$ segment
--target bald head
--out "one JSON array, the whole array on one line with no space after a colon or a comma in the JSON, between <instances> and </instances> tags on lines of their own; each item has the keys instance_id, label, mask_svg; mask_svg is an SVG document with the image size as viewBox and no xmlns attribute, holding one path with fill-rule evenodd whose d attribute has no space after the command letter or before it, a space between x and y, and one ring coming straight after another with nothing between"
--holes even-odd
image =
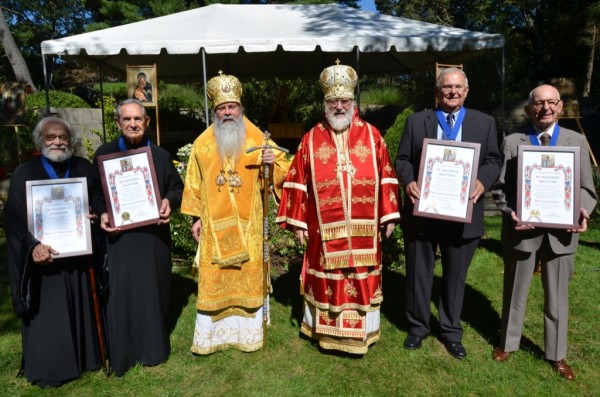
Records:
<instances>
[{"instance_id":1,"label":"bald head","mask_svg":"<svg viewBox=\"0 0 600 397\"><path fill-rule=\"evenodd\" d=\"M550 85L545 84L537 87L530 92L528 104L524 108L525 112L531 119L532 123L542 131L545 131L555 123L561 113L563 104L560 98L560 94L556 88Z\"/></svg>"}]
</instances>

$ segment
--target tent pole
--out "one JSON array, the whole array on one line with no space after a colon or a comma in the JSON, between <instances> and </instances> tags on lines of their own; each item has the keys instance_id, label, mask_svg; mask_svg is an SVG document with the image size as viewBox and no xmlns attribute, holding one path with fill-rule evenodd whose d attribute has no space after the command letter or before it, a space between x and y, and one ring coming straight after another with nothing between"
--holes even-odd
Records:
<instances>
[{"instance_id":1,"label":"tent pole","mask_svg":"<svg viewBox=\"0 0 600 397\"><path fill-rule=\"evenodd\" d=\"M106 143L106 137L105 116L105 106L103 90L103 75L102 64L98 62L98 65L100 73L100 90L101 102L100 100L101 110L102 129L103 131L103 143Z\"/></svg>"},{"instance_id":2,"label":"tent pole","mask_svg":"<svg viewBox=\"0 0 600 397\"><path fill-rule=\"evenodd\" d=\"M356 71L358 76L360 76L360 54L358 46L356 46ZM360 87L360 79L359 77L357 84L357 107L360 115L360 96L361 92Z\"/></svg>"},{"instance_id":3,"label":"tent pole","mask_svg":"<svg viewBox=\"0 0 600 397\"><path fill-rule=\"evenodd\" d=\"M501 115L502 119L502 129L503 139L506 135L506 130L505 125L506 127L505 116L505 47L503 46L501 50L501 91L502 111Z\"/></svg>"},{"instance_id":4,"label":"tent pole","mask_svg":"<svg viewBox=\"0 0 600 397\"><path fill-rule=\"evenodd\" d=\"M43 69L44 81L45 96L46 102L46 111L45 116L49 116L50 112L50 108L49 87L49 82L47 74L46 59L45 54L42 54Z\"/></svg>"},{"instance_id":5,"label":"tent pole","mask_svg":"<svg viewBox=\"0 0 600 397\"><path fill-rule=\"evenodd\" d=\"M205 99L205 118L206 128L210 127L209 126L209 119L208 100L206 88L207 80L206 65L205 50L203 47L201 50L202 57L203 73L204 101Z\"/></svg>"}]
</instances>

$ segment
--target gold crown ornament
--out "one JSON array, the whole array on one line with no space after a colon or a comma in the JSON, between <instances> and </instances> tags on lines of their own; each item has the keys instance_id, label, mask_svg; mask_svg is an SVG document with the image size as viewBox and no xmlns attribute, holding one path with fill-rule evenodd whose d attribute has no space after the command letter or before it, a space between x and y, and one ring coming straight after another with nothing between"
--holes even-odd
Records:
<instances>
[{"instance_id":1,"label":"gold crown ornament","mask_svg":"<svg viewBox=\"0 0 600 397\"><path fill-rule=\"evenodd\" d=\"M223 72L219 70L219 75L212 78L208 81L206 87L207 95L212 104L213 109L224 103L233 102L241 104L242 86L240 81L235 76L223 74Z\"/></svg>"},{"instance_id":2,"label":"gold crown ornament","mask_svg":"<svg viewBox=\"0 0 600 397\"><path fill-rule=\"evenodd\" d=\"M320 75L319 82L324 95L325 100L342 98L347 99L354 99L354 90L357 84L358 78L356 71L352 67L345 65L339 65L340 60L336 60L336 65L325 68Z\"/></svg>"}]
</instances>

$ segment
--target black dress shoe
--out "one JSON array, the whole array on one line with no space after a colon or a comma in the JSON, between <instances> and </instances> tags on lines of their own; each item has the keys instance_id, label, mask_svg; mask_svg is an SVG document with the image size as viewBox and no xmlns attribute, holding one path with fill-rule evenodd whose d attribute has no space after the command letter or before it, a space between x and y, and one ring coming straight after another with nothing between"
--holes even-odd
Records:
<instances>
[{"instance_id":1,"label":"black dress shoe","mask_svg":"<svg viewBox=\"0 0 600 397\"><path fill-rule=\"evenodd\" d=\"M422 341L424 337L413 334L409 334L405 340L404 343L404 348L411 350L415 350L420 348L422 345Z\"/></svg>"},{"instance_id":2,"label":"black dress shoe","mask_svg":"<svg viewBox=\"0 0 600 397\"><path fill-rule=\"evenodd\" d=\"M445 346L450 355L458 359L462 359L466 358L467 354L465 349L461 343L462 342L447 342L446 341Z\"/></svg>"}]
</instances>

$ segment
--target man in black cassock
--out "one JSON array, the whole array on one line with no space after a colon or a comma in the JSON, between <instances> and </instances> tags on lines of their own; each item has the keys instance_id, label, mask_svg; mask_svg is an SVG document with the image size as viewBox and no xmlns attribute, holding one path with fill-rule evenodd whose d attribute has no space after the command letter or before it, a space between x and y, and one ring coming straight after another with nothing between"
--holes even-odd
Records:
<instances>
[{"instance_id":1,"label":"man in black cassock","mask_svg":"<svg viewBox=\"0 0 600 397\"><path fill-rule=\"evenodd\" d=\"M97 149L94 160L95 176L94 198L95 212L100 215L100 226L107 234L108 293L107 312L107 333L109 357L112 370L118 377L124 375L128 369L139 363L143 365L157 365L167 360L170 350L169 336L166 323L169 301L171 270L171 239L169 222L171 211L180 206L183 188L183 183L167 151L151 142L144 134L150 120L142 104L137 99L127 99L118 104L116 111L116 121L122 133L117 140L102 145ZM98 156L139 148L147 145L151 150L161 201L159 209L161 219L155 224L124 230L110 225L105 198L101 186Z\"/></svg>"},{"instance_id":2,"label":"man in black cassock","mask_svg":"<svg viewBox=\"0 0 600 397\"><path fill-rule=\"evenodd\" d=\"M8 264L14 309L21 319L22 349L22 370L28 381L43 388L60 385L81 375L82 371L98 369L101 363L97 331L88 270L91 262L91 255L61 258L60 253L50 246L39 242L28 230L26 192L26 181L84 177L88 178L88 189L93 175L93 167L87 159L73 156L74 136L70 124L56 117L48 117L40 121L34 130L33 137L36 147L41 150L42 156L28 161L17 168L12 175L5 211L5 226L8 244Z\"/></svg>"}]
</instances>

